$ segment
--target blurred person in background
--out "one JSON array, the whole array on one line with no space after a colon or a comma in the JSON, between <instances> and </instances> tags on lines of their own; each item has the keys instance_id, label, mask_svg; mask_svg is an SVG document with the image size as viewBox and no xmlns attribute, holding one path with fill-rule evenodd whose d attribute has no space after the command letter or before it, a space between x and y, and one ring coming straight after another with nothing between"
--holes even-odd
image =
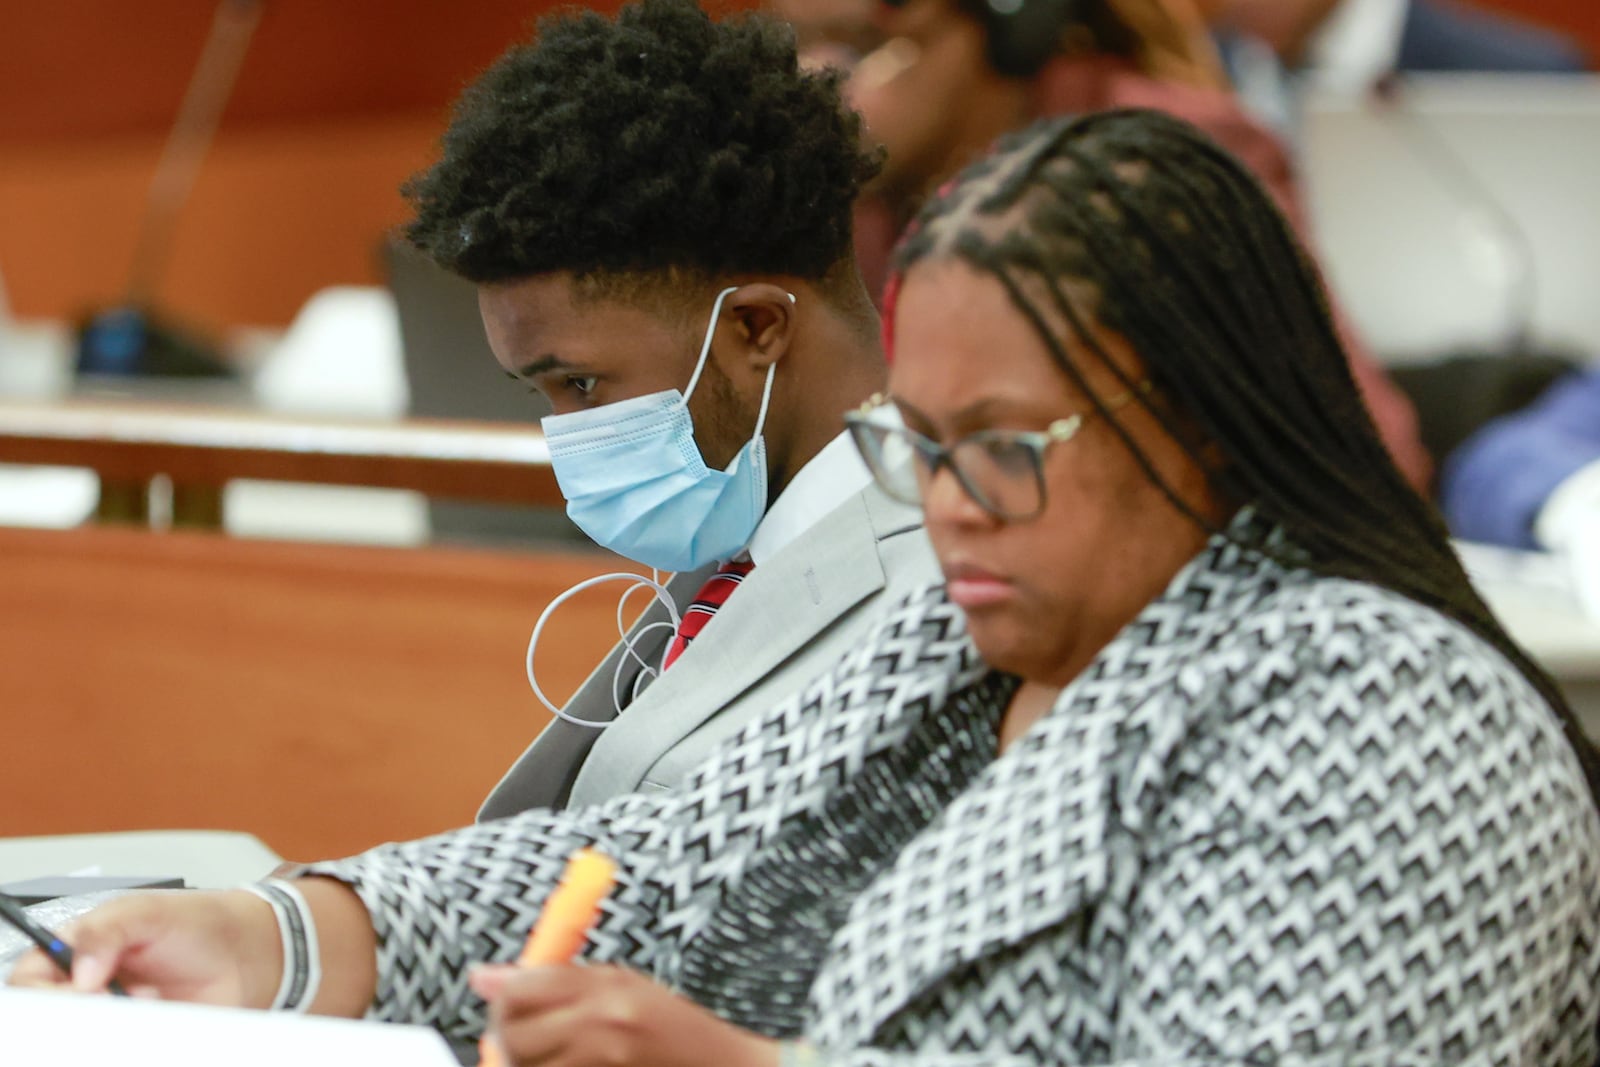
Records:
<instances>
[{"instance_id":1,"label":"blurred person in background","mask_svg":"<svg viewBox=\"0 0 1600 1067\"><path fill-rule=\"evenodd\" d=\"M1010 6L987 0L879 0L874 24L882 43L853 66L846 96L865 118L868 137L886 149L885 164L857 215L856 249L869 288L880 292L893 239L922 200L1003 134L1041 116L1070 115L1128 106L1160 109L1196 124L1240 158L1264 183L1304 240L1309 231L1290 159L1278 137L1247 114L1229 88L1193 0L1025 0ZM1382 438L1411 485L1426 491L1432 476L1432 461L1422 443L1412 402L1385 376L1346 317L1338 316L1354 374Z\"/></svg>"},{"instance_id":2,"label":"blurred person in background","mask_svg":"<svg viewBox=\"0 0 1600 1067\"><path fill-rule=\"evenodd\" d=\"M562 813L538 811L309 868L291 882L259 886L316 936L282 936L273 908L251 891L138 895L111 903L73 928L76 988L100 991L109 978L164 997L266 1007L284 987L316 1011L428 1024L465 1036L485 1028L519 1067L1059 1067L1063 1064L1352 1067L1491 1062L1546 1067L1593 1067L1600 1002L1600 831L1593 752L1552 683L1506 636L1467 582L1436 512L1404 483L1364 415L1314 269L1268 197L1240 164L1191 127L1159 112L1112 111L1015 135L928 204L899 253L889 391L851 416L854 441L886 494L919 503L946 582L907 595L833 667L712 754L680 789ZM575 848L596 847L618 861L619 878L575 964L519 969L509 964ZM69 982L34 952L13 981L58 989ZM310 944L320 944L321 984L308 996L285 977L309 972Z\"/></svg>"},{"instance_id":3,"label":"blurred person in background","mask_svg":"<svg viewBox=\"0 0 1600 1067\"><path fill-rule=\"evenodd\" d=\"M847 70L881 42L881 35L876 25L875 14L879 0L765 0L761 7L765 13L794 27L801 64L814 68L825 67Z\"/></svg>"},{"instance_id":4,"label":"blurred person in background","mask_svg":"<svg viewBox=\"0 0 1600 1067\"><path fill-rule=\"evenodd\" d=\"M1580 44L1566 35L1518 18L1458 0L1199 0L1203 13L1222 33L1242 34L1261 42L1289 69L1304 72L1311 80L1360 91L1387 73L1465 72L1530 73L1578 73L1588 70L1591 62Z\"/></svg>"},{"instance_id":5,"label":"blurred person in background","mask_svg":"<svg viewBox=\"0 0 1600 1067\"><path fill-rule=\"evenodd\" d=\"M1590 69L1590 60L1579 43L1560 33L1499 12L1451 0L1197 0L1202 17L1212 26L1219 50L1237 91L1253 113L1293 142L1300 126L1299 94L1307 85L1352 96L1380 90L1391 75L1417 73L1581 73Z\"/></svg>"}]
</instances>

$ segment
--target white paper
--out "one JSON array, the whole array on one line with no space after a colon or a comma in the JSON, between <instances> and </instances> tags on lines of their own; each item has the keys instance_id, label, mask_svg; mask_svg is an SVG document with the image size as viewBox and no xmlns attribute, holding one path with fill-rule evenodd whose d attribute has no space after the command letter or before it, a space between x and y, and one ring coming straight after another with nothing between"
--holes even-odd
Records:
<instances>
[{"instance_id":1,"label":"white paper","mask_svg":"<svg viewBox=\"0 0 1600 1067\"><path fill-rule=\"evenodd\" d=\"M99 1067L109 1064L150 1064L162 1067L348 1067L356 1064L389 1067L456 1067L458 1061L438 1033L425 1028L114 997L0 988L0 1063L22 1067Z\"/></svg>"}]
</instances>

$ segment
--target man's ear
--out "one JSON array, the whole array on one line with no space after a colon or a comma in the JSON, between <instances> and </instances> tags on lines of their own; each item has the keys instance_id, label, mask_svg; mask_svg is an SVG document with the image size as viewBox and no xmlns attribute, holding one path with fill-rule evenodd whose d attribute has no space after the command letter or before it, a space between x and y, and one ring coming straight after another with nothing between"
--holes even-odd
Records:
<instances>
[{"instance_id":1,"label":"man's ear","mask_svg":"<svg viewBox=\"0 0 1600 1067\"><path fill-rule=\"evenodd\" d=\"M793 339L796 321L794 295L782 287L768 283L753 283L741 286L726 298L723 314L732 320L730 324L745 350L742 357L746 367L763 375L786 354Z\"/></svg>"}]
</instances>

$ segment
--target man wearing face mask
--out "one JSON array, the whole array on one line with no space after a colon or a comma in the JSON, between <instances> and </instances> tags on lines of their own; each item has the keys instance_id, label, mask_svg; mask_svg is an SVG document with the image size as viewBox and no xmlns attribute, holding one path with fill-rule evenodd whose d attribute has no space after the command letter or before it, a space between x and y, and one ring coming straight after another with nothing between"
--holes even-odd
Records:
<instances>
[{"instance_id":1,"label":"man wearing face mask","mask_svg":"<svg viewBox=\"0 0 1600 1067\"><path fill-rule=\"evenodd\" d=\"M843 434L842 416L882 387L885 375L876 315L851 251L851 203L876 166L858 145L858 119L841 105L837 74L801 74L791 33L762 18L710 21L691 0L640 0L611 20L589 12L546 19L535 43L510 51L464 94L443 142L441 160L406 188L417 213L406 236L441 265L477 284L488 339L505 371L552 402L543 426L570 517L598 543L644 566L676 573L658 600L490 794L481 818L673 785L711 746L830 666L853 644L884 594L938 578L916 513L881 496Z\"/></svg>"}]
</instances>

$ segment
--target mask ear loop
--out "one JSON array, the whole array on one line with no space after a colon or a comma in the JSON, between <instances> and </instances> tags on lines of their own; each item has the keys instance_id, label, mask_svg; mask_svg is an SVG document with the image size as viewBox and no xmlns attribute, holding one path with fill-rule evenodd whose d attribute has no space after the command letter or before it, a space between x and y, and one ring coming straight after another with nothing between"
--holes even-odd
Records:
<instances>
[{"instance_id":1,"label":"mask ear loop","mask_svg":"<svg viewBox=\"0 0 1600 1067\"><path fill-rule=\"evenodd\" d=\"M770 399L772 392L777 362L770 364L764 387L763 395L756 425L752 435L752 442L760 437L768 411Z\"/></svg>"},{"instance_id":2,"label":"mask ear loop","mask_svg":"<svg viewBox=\"0 0 1600 1067\"><path fill-rule=\"evenodd\" d=\"M685 391L684 396L685 404L692 396L705 367L713 341L716 328L724 302L729 295L736 291L738 287L729 287L722 290L715 299L709 326L704 339L695 370ZM764 424L771 393L776 363L770 365L757 425L754 436L758 436ZM794 293L785 293L792 305L797 303Z\"/></svg>"},{"instance_id":3,"label":"mask ear loop","mask_svg":"<svg viewBox=\"0 0 1600 1067\"><path fill-rule=\"evenodd\" d=\"M680 621L680 615L669 592L657 577L648 578L637 573L615 572L582 581L554 598L541 613L531 634L525 659L526 677L535 696L553 716L573 725L599 730L607 728L611 721L596 721L581 719L566 713L548 698L537 681L534 663L535 652L544 626L555 610L573 596L594 586L615 581L628 581L635 584L623 594L618 605L618 625L627 658L637 661L643 669L653 675L660 672L647 664L634 648L635 644L647 630L670 625L675 631ZM645 627L630 639L623 625L622 615L627 598L640 588L651 590L668 612L670 623L663 621ZM619 715L621 710L616 693L616 684L627 661L619 665L612 686L613 704ZM635 696L639 689L636 681Z\"/></svg>"},{"instance_id":4,"label":"mask ear loop","mask_svg":"<svg viewBox=\"0 0 1600 1067\"><path fill-rule=\"evenodd\" d=\"M737 290L737 287L729 287L722 290L715 299L709 325L703 341L702 348L693 374L684 394L685 404L693 394L706 364L725 298Z\"/></svg>"},{"instance_id":5,"label":"mask ear loop","mask_svg":"<svg viewBox=\"0 0 1600 1067\"><path fill-rule=\"evenodd\" d=\"M760 437L767 415L778 363L774 362L769 365L768 374L765 382L762 400L758 415L757 423L752 435L752 440ZM785 293L792 305L796 303L796 296L792 293Z\"/></svg>"}]
</instances>

